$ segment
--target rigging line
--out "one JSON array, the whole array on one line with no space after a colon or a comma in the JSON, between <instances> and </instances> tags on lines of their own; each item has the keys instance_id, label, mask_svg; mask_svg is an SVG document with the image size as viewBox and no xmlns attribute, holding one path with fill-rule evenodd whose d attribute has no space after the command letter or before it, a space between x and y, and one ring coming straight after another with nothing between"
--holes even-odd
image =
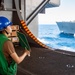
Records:
<instances>
[{"instance_id":1,"label":"rigging line","mask_svg":"<svg viewBox=\"0 0 75 75\"><path fill-rule=\"evenodd\" d=\"M22 41L26 47L27 47L27 46L21 37L18 35L19 37Z\"/></svg>"},{"instance_id":2,"label":"rigging line","mask_svg":"<svg viewBox=\"0 0 75 75\"><path fill-rule=\"evenodd\" d=\"M17 34L20 39L22 42L24 44L25 48L27 50L27 49L30 49L30 47L28 41L24 34L20 33L20 32L17 32ZM25 40L23 40L23 38L19 35L22 34ZM20 34L19 33L20 33Z\"/></svg>"}]
</instances>

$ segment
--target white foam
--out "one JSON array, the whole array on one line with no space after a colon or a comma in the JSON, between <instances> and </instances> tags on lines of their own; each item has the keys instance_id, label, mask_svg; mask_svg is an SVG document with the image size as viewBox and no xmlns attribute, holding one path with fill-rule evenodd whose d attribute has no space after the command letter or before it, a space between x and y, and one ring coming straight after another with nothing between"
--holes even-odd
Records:
<instances>
[{"instance_id":1,"label":"white foam","mask_svg":"<svg viewBox=\"0 0 75 75\"><path fill-rule=\"evenodd\" d=\"M38 38L39 41L45 44L50 44L50 42L49 42L44 39L40 39Z\"/></svg>"}]
</instances>

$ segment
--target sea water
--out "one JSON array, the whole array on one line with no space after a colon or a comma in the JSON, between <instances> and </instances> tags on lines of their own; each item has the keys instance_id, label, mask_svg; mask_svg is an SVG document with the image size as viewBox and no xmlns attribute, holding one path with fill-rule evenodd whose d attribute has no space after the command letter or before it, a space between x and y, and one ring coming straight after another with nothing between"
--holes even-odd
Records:
<instances>
[{"instance_id":1,"label":"sea water","mask_svg":"<svg viewBox=\"0 0 75 75\"><path fill-rule=\"evenodd\" d=\"M57 25L39 25L38 33L39 31L38 35L39 33L38 37L40 41L50 47L57 49L62 49L68 51L75 52L75 39L74 35L69 34L61 33Z\"/></svg>"}]
</instances>

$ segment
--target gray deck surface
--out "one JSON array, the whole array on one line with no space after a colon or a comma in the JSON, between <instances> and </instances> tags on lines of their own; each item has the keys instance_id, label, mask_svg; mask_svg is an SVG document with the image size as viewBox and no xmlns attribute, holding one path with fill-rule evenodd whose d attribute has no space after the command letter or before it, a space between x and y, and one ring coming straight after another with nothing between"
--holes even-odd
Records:
<instances>
[{"instance_id":1,"label":"gray deck surface","mask_svg":"<svg viewBox=\"0 0 75 75\"><path fill-rule=\"evenodd\" d=\"M54 52L55 51L51 51L48 49L43 48L39 47L40 48L36 47L31 47L32 52L31 50L31 56L30 57L26 57L23 62L18 65L18 70L17 75L75 75L75 57L73 56L69 56ZM19 55L21 55L21 54L23 51L21 47L17 47L16 50Z\"/></svg>"}]
</instances>

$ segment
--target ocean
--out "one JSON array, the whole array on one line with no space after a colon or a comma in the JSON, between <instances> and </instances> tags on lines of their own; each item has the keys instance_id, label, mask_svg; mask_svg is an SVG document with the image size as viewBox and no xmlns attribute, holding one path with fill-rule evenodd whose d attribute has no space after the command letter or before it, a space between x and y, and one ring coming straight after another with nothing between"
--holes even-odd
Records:
<instances>
[{"instance_id":1,"label":"ocean","mask_svg":"<svg viewBox=\"0 0 75 75\"><path fill-rule=\"evenodd\" d=\"M57 25L39 25L38 32L38 37L40 41L48 46L53 48L56 49L60 49L68 51L75 52L75 36L69 34L61 33Z\"/></svg>"}]
</instances>

